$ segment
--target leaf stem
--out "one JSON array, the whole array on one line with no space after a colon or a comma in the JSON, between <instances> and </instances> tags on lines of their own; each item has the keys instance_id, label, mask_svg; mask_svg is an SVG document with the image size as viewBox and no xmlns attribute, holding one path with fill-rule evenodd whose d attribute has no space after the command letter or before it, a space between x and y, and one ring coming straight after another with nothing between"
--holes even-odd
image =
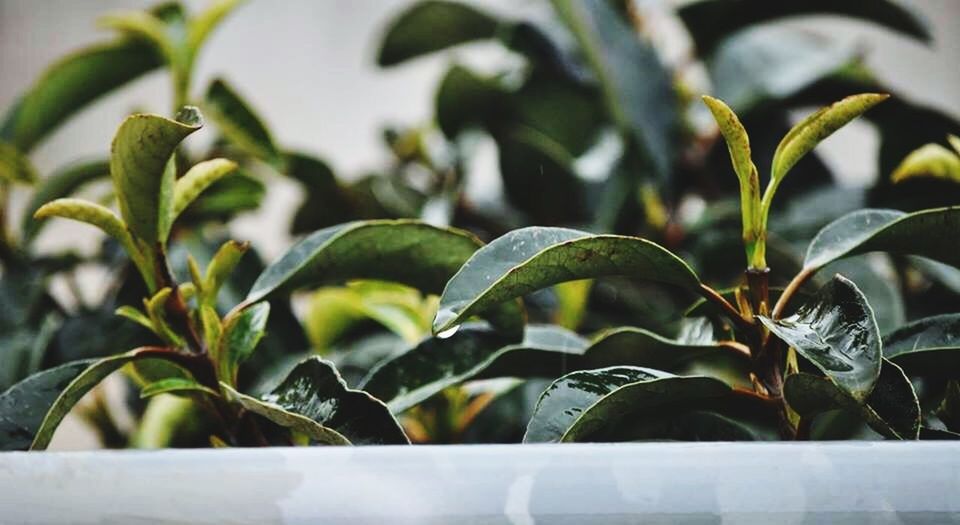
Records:
<instances>
[{"instance_id":1,"label":"leaf stem","mask_svg":"<svg viewBox=\"0 0 960 525\"><path fill-rule=\"evenodd\" d=\"M809 268L805 268L794 277L779 297L771 313L772 319L779 319L789 302L796 293L806 282L814 274L814 270Z\"/></svg>"},{"instance_id":2,"label":"leaf stem","mask_svg":"<svg viewBox=\"0 0 960 525\"><path fill-rule=\"evenodd\" d=\"M711 302L720 308L741 328L750 328L754 323L746 318L730 303L725 299L714 289L706 285L701 283L699 290L700 294L707 300Z\"/></svg>"}]
</instances>

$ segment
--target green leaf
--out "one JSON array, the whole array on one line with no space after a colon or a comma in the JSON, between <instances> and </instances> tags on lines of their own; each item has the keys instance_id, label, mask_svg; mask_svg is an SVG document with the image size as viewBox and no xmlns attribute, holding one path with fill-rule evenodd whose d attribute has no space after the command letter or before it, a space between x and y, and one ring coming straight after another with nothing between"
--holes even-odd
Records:
<instances>
[{"instance_id":1,"label":"green leaf","mask_svg":"<svg viewBox=\"0 0 960 525\"><path fill-rule=\"evenodd\" d=\"M814 272L832 261L849 256L876 251L883 251L895 254L923 256L949 265L960 266L960 252L954 249L955 233L960 227L960 207L951 207L918 211L910 214L893 210L866 209L850 213L834 221L822 229L811 242L808 247L803 266L805 271Z\"/></svg>"},{"instance_id":2,"label":"green leaf","mask_svg":"<svg viewBox=\"0 0 960 525\"><path fill-rule=\"evenodd\" d=\"M407 60L467 42L493 38L498 28L498 20L481 11L463 3L433 0L427 0L417 3L402 13L389 23L377 56L377 63L383 67L395 65Z\"/></svg>"},{"instance_id":3,"label":"green leaf","mask_svg":"<svg viewBox=\"0 0 960 525\"><path fill-rule=\"evenodd\" d=\"M301 183L306 194L304 202L294 216L291 232L297 234L308 232L354 219L359 216L349 190L340 184L329 165L316 157L300 153L288 153L285 158L285 174Z\"/></svg>"},{"instance_id":4,"label":"green leaf","mask_svg":"<svg viewBox=\"0 0 960 525\"><path fill-rule=\"evenodd\" d=\"M214 122L221 133L231 142L246 153L277 166L281 165L281 155L268 130L254 111L223 79L216 79L210 85L205 97L204 110Z\"/></svg>"},{"instance_id":5,"label":"green leaf","mask_svg":"<svg viewBox=\"0 0 960 525\"><path fill-rule=\"evenodd\" d=\"M952 151L938 144L927 144L909 154L891 175L891 180L895 183L918 177L931 177L960 182L960 153Z\"/></svg>"},{"instance_id":6,"label":"green leaf","mask_svg":"<svg viewBox=\"0 0 960 525\"><path fill-rule=\"evenodd\" d=\"M504 116L500 113L508 107L510 94L496 79L483 76L459 64L453 64L440 81L435 97L435 110L437 124L447 137L453 139L466 130L473 128L490 128L494 120Z\"/></svg>"},{"instance_id":7,"label":"green leaf","mask_svg":"<svg viewBox=\"0 0 960 525\"><path fill-rule=\"evenodd\" d=\"M191 379L174 377L165 379L148 384L141 389L140 398L145 399L160 394L175 394L186 393L190 394L199 393L209 395L215 397L220 397L218 392Z\"/></svg>"},{"instance_id":8,"label":"green leaf","mask_svg":"<svg viewBox=\"0 0 960 525\"><path fill-rule=\"evenodd\" d=\"M175 175L171 157L182 140L201 128L201 118L196 108L186 107L175 121L158 115L138 114L127 118L121 125L116 134L111 147L111 172L122 216L133 234L150 245L165 242L171 224Z\"/></svg>"},{"instance_id":9,"label":"green leaf","mask_svg":"<svg viewBox=\"0 0 960 525\"><path fill-rule=\"evenodd\" d=\"M121 40L116 42L96 45L66 56L50 67L24 95L4 120L0 137L13 143L21 152L28 152L45 137L90 102L140 76L162 65L162 60L149 45L139 41Z\"/></svg>"},{"instance_id":10,"label":"green leaf","mask_svg":"<svg viewBox=\"0 0 960 525\"><path fill-rule=\"evenodd\" d=\"M837 275L820 290L815 298L805 304L792 316L777 320L759 316L759 320L774 334L796 350L803 357L819 369L853 399L863 402L871 392L880 374L882 357L881 340L873 312L862 293L855 284L842 276Z\"/></svg>"},{"instance_id":11,"label":"green leaf","mask_svg":"<svg viewBox=\"0 0 960 525\"><path fill-rule=\"evenodd\" d=\"M382 362L361 383L363 388L375 396L386 401L394 413L402 412L446 388L468 380L507 377L552 379L573 371L617 365L672 367L706 354L716 352L721 348L713 341L712 334L693 333L704 326L698 321L687 326L695 328L675 341L642 329L625 327L605 331L591 341L559 327L547 325L528 325L522 342L513 343L486 326L465 325L451 336L427 338L416 346L393 358Z\"/></svg>"},{"instance_id":12,"label":"green leaf","mask_svg":"<svg viewBox=\"0 0 960 525\"><path fill-rule=\"evenodd\" d=\"M177 179L174 186L171 223L205 190L222 178L236 170L237 164L231 160L217 158L201 162L193 166L181 177Z\"/></svg>"},{"instance_id":13,"label":"green leaf","mask_svg":"<svg viewBox=\"0 0 960 525\"><path fill-rule=\"evenodd\" d=\"M37 373L18 383L0 395L0 446L3 450L46 449L58 425L76 403L90 390L110 374L126 364L141 359L163 357L173 353L165 349L145 347L122 354L98 360L84 360L69 363Z\"/></svg>"},{"instance_id":14,"label":"green leaf","mask_svg":"<svg viewBox=\"0 0 960 525\"><path fill-rule=\"evenodd\" d=\"M866 399L855 399L830 379L806 373L798 373L787 376L784 385L784 396L792 409L806 418L828 410L841 408L860 413L866 423L873 429L882 435L892 439L917 439L920 430L921 416L919 402L910 382L902 370L890 361L883 359L881 370L875 386Z\"/></svg>"},{"instance_id":15,"label":"green leaf","mask_svg":"<svg viewBox=\"0 0 960 525\"><path fill-rule=\"evenodd\" d=\"M33 184L38 178L36 171L28 157L17 149L14 145L0 141L0 183L14 183Z\"/></svg>"},{"instance_id":16,"label":"green leaf","mask_svg":"<svg viewBox=\"0 0 960 525\"><path fill-rule=\"evenodd\" d=\"M230 14L233 10L243 2L243 0L214 0L202 11L196 15L188 22L186 39L187 47L192 55L196 55L207 38L226 16Z\"/></svg>"},{"instance_id":17,"label":"green leaf","mask_svg":"<svg viewBox=\"0 0 960 525\"><path fill-rule=\"evenodd\" d=\"M230 240L222 245L213 256L202 280L203 304L215 307L219 291L228 280L231 274L239 263L241 258L249 249L249 243Z\"/></svg>"},{"instance_id":18,"label":"green leaf","mask_svg":"<svg viewBox=\"0 0 960 525\"><path fill-rule=\"evenodd\" d=\"M214 359L218 367L218 376L220 380L232 385L236 384L236 376L239 365L251 356L258 343L265 333L267 321L270 310L270 304L266 302L259 302L234 311L224 319L222 331L217 347Z\"/></svg>"},{"instance_id":19,"label":"green leaf","mask_svg":"<svg viewBox=\"0 0 960 525\"><path fill-rule=\"evenodd\" d=\"M886 335L883 341L883 351L884 357L898 364L909 374L925 374L960 378L960 314L944 314L916 320Z\"/></svg>"},{"instance_id":20,"label":"green leaf","mask_svg":"<svg viewBox=\"0 0 960 525\"><path fill-rule=\"evenodd\" d=\"M257 209L264 197L266 190L264 183L257 178L239 170L236 174L221 179L214 183L185 210L181 218L181 224L189 220L194 224L208 222L212 220L225 221L244 211Z\"/></svg>"},{"instance_id":21,"label":"green leaf","mask_svg":"<svg viewBox=\"0 0 960 525\"><path fill-rule=\"evenodd\" d=\"M120 32L133 39L139 39L152 45L165 59L168 64L176 64L180 61L178 43L174 41L168 33L165 21L152 12L142 11L124 11L105 15L99 18L98 23L101 27L112 29Z\"/></svg>"},{"instance_id":22,"label":"green leaf","mask_svg":"<svg viewBox=\"0 0 960 525\"><path fill-rule=\"evenodd\" d=\"M529 227L510 232L478 250L449 281L441 297L438 314L434 322L434 332L439 333L461 323L471 315L481 313L494 306L561 282L606 276L621 275L675 285L692 290L699 290L700 281L691 269L680 259L657 244L640 238L611 235L594 235L580 231L561 228Z\"/></svg>"},{"instance_id":23,"label":"green leaf","mask_svg":"<svg viewBox=\"0 0 960 525\"><path fill-rule=\"evenodd\" d=\"M869 93L850 96L821 109L808 116L789 131L779 144L774 154L771 170L771 178L763 197L763 213L768 211L777 187L792 167L804 156L811 151L822 141L839 129L871 108L889 97L884 94Z\"/></svg>"},{"instance_id":24,"label":"green leaf","mask_svg":"<svg viewBox=\"0 0 960 525\"><path fill-rule=\"evenodd\" d=\"M510 340L489 327L481 326L465 326L447 338L429 337L419 344L394 358L381 363L361 382L361 388L378 398L385 400L392 413L400 413L416 405L446 388L475 377L505 355L512 352L544 354L557 353L574 357L586 347L587 341L573 333L559 327L543 326L527 326L522 343L510 345ZM518 377L529 377L524 369L511 370Z\"/></svg>"},{"instance_id":25,"label":"green leaf","mask_svg":"<svg viewBox=\"0 0 960 525\"><path fill-rule=\"evenodd\" d=\"M831 14L852 17L862 21L871 22L926 42L932 41L932 33L927 24L917 12L900 0L875 0L868 2L853 0L785 0L773 2L766 0L701 0L688 3L678 10L678 14L688 30L700 54L709 54L717 45L736 32L749 26L794 16Z\"/></svg>"},{"instance_id":26,"label":"green leaf","mask_svg":"<svg viewBox=\"0 0 960 525\"><path fill-rule=\"evenodd\" d=\"M405 444L409 442L398 424L385 405L365 392L348 388L332 364L317 357L312 357L303 361L294 368L282 383L262 398L263 402L277 406L288 412L300 415L318 424L335 431L356 445L369 444Z\"/></svg>"},{"instance_id":27,"label":"green leaf","mask_svg":"<svg viewBox=\"0 0 960 525\"><path fill-rule=\"evenodd\" d=\"M712 55L707 58L706 64L715 96L723 100L743 116L753 116L753 112L761 110L783 102L819 81L838 72L858 59L857 49L851 45L842 45L820 34L798 29L776 26L770 27L762 26L735 35L724 41Z\"/></svg>"},{"instance_id":28,"label":"green leaf","mask_svg":"<svg viewBox=\"0 0 960 525\"><path fill-rule=\"evenodd\" d=\"M240 393L225 383L221 383L221 388L225 393L227 399L254 413L266 418L276 424L303 434L317 444L326 445L351 445L350 441L335 430L326 427L303 415L288 410L278 404L265 401Z\"/></svg>"},{"instance_id":29,"label":"green leaf","mask_svg":"<svg viewBox=\"0 0 960 525\"><path fill-rule=\"evenodd\" d=\"M110 173L108 161L104 160L72 164L55 172L41 181L37 186L23 214L23 235L25 240L32 240L41 230L45 222L33 220L34 215L39 208L45 204L56 199L70 196L83 186L98 179L109 177Z\"/></svg>"},{"instance_id":30,"label":"green leaf","mask_svg":"<svg viewBox=\"0 0 960 525\"><path fill-rule=\"evenodd\" d=\"M245 301L250 303L262 300L278 290L288 290L356 279L372 279L396 282L416 288L426 293L440 293L447 281L481 244L474 236L460 230L436 227L410 220L353 222L317 231L291 247L281 258L266 268L256 280ZM522 316L515 304L506 304L491 314L496 317L498 325L517 331L522 324Z\"/></svg>"},{"instance_id":31,"label":"green leaf","mask_svg":"<svg viewBox=\"0 0 960 525\"><path fill-rule=\"evenodd\" d=\"M686 408L696 408L726 396L731 388L717 379L704 376L676 376L661 371L638 367L616 366L607 368L574 372L555 380L540 397L523 439L524 443L539 442L601 441L612 439L629 440L634 436L623 435L623 431L638 422L656 422L661 411L671 416Z\"/></svg>"},{"instance_id":32,"label":"green leaf","mask_svg":"<svg viewBox=\"0 0 960 525\"><path fill-rule=\"evenodd\" d=\"M34 219L40 221L52 217L60 217L70 219L89 224L98 228L118 241L124 248L139 267L143 264L142 257L122 220L111 210L98 204L74 198L61 198L45 204L34 212Z\"/></svg>"},{"instance_id":33,"label":"green leaf","mask_svg":"<svg viewBox=\"0 0 960 525\"><path fill-rule=\"evenodd\" d=\"M674 154L674 137L678 127L677 104L671 74L660 61L656 51L650 44L640 39L637 33L619 16L607 1L551 0L555 10L574 35L599 82L608 111L614 122L643 149L644 153L651 159L655 172L663 179L669 174Z\"/></svg>"}]
</instances>

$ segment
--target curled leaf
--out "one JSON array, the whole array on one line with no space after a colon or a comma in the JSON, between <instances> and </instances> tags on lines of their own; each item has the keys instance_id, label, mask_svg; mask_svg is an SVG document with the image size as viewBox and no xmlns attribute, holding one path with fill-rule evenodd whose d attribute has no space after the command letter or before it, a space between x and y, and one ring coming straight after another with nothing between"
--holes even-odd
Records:
<instances>
[{"instance_id":1,"label":"curled leaf","mask_svg":"<svg viewBox=\"0 0 960 525\"><path fill-rule=\"evenodd\" d=\"M927 144L909 154L896 169L891 176L892 182L897 183L909 179L920 177L931 177L960 182L960 148L957 153L937 144Z\"/></svg>"},{"instance_id":2,"label":"curled leaf","mask_svg":"<svg viewBox=\"0 0 960 525\"><path fill-rule=\"evenodd\" d=\"M237 166L235 162L225 159L211 159L197 164L192 167L180 178L176 182L174 188L171 222L175 220L183 211L188 206L205 190L220 179L236 170Z\"/></svg>"}]
</instances>

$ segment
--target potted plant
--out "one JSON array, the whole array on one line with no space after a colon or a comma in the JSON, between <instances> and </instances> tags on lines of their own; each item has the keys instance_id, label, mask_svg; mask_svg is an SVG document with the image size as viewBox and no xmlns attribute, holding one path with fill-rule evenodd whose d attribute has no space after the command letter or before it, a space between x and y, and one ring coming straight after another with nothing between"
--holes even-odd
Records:
<instances>
[{"instance_id":1,"label":"potted plant","mask_svg":"<svg viewBox=\"0 0 960 525\"><path fill-rule=\"evenodd\" d=\"M960 438L957 287L960 258L951 243L960 224L957 202L960 156L953 119L888 95L856 56L788 32L771 34L762 22L818 11L848 14L921 39L930 36L912 12L898 3L837 4L698 1L679 9L720 96L692 97L683 66L672 70L661 61L634 3L556 1L554 24L501 18L463 3L417 2L389 25L377 60L384 67L468 41L495 39L526 59L522 74L484 76L455 64L438 86L436 128L390 129L383 136L396 161L379 174L345 184L320 158L280 147L249 105L221 78L193 97L192 66L207 35L239 2L219 1L192 15L176 4L104 17L119 39L73 54L53 66L12 108L0 131L0 185L37 184L19 233L0 238L6 390L0 396L0 444L4 450L44 450L65 416L108 375L122 371L137 429L124 433L101 396L81 409L108 447L236 447L434 443L823 440L849 439L938 440ZM174 117L138 112L120 123L107 158L38 178L28 156L30 149L85 104L155 67L168 70L174 87ZM306 191L291 228L304 236L266 265L249 242L225 238L223 223L258 205L266 189L262 177L292 176ZM880 178L870 191L841 190L812 152L821 141L863 114L881 130ZM37 255L31 243L53 216L85 222L107 234L100 254L88 259L71 254ZM49 291L49 281L91 261L109 268L114 282L100 304L68 308ZM505 198L491 206L474 200L464 186L478 133L496 142ZM690 450L756 450L725 444L708 449L649 445L578 448L529 447L534 456L557 462L593 454L601 472L629 453L681 455ZM805 447L853 463L901 448L837 449ZM576 159L609 150L603 180L585 179ZM204 126L204 116L213 122L218 138L202 153L183 142ZM101 204L74 194L101 178L112 188ZM823 100L831 102L789 127L788 110ZM171 461L188 471L216 456L194 452ZM322 448L301 456L319 462L352 456ZM703 132L693 124L697 110L711 114L716 125ZM509 447L498 461L522 461L526 447ZM918 457L917 461L948 477L950 466ZM804 65L788 87L770 80ZM32 456L15 456L12 472L25 472ZM402 463L404 447L384 451ZM420 460L448 452L411 452ZM946 140L957 151L925 143ZM788 50L809 55L785 60Z\"/></svg>"}]
</instances>

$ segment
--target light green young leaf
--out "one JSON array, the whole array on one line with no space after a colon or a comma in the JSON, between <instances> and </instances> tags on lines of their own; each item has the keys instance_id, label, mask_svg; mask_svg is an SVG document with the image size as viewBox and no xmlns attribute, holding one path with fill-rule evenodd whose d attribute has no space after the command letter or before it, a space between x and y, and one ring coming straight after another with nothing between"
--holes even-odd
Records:
<instances>
[{"instance_id":1,"label":"light green young leaf","mask_svg":"<svg viewBox=\"0 0 960 525\"><path fill-rule=\"evenodd\" d=\"M34 217L37 221L53 217L67 218L95 226L118 241L124 248L135 262L140 266L142 257L122 220L112 211L104 206L80 199L68 198L61 198L45 204L35 211Z\"/></svg>"},{"instance_id":2,"label":"light green young leaf","mask_svg":"<svg viewBox=\"0 0 960 525\"><path fill-rule=\"evenodd\" d=\"M128 319L146 328L152 332L156 332L156 328L153 324L149 317L135 307L127 305L119 306L115 311L115 314Z\"/></svg>"},{"instance_id":3,"label":"light green young leaf","mask_svg":"<svg viewBox=\"0 0 960 525\"><path fill-rule=\"evenodd\" d=\"M607 276L622 275L670 284L697 292L701 285L698 277L681 259L655 243L640 238L612 235L595 235L571 229L546 227L529 227L510 232L478 250L448 282L441 297L439 308L433 327L436 334L464 322L469 316L481 313L494 306L561 282Z\"/></svg>"},{"instance_id":4,"label":"light green young leaf","mask_svg":"<svg viewBox=\"0 0 960 525\"><path fill-rule=\"evenodd\" d=\"M5 183L14 183L33 184L38 178L36 171L28 157L17 149L14 145L0 141L0 184Z\"/></svg>"},{"instance_id":5,"label":"light green young leaf","mask_svg":"<svg viewBox=\"0 0 960 525\"><path fill-rule=\"evenodd\" d=\"M173 120L157 115L139 114L128 117L121 125L116 134L111 147L111 173L122 216L133 235L150 245L164 242L172 222L173 198L175 179L174 165L171 161L173 153L182 140L202 127L201 115L197 109L188 106Z\"/></svg>"},{"instance_id":6,"label":"light green young leaf","mask_svg":"<svg viewBox=\"0 0 960 525\"><path fill-rule=\"evenodd\" d=\"M778 186L789 171L800 159L812 150L822 141L839 129L871 108L889 97L885 94L867 93L847 97L829 106L822 108L804 119L790 130L777 147L772 161L771 178L763 196L762 213L764 218L769 211L772 200Z\"/></svg>"},{"instance_id":7,"label":"light green young leaf","mask_svg":"<svg viewBox=\"0 0 960 525\"><path fill-rule=\"evenodd\" d=\"M227 281L242 257L250 247L249 243L230 240L222 245L213 256L206 270L202 283L202 303L214 307L220 289Z\"/></svg>"},{"instance_id":8,"label":"light green young leaf","mask_svg":"<svg viewBox=\"0 0 960 525\"><path fill-rule=\"evenodd\" d=\"M161 394L174 394L185 393L189 394L200 393L215 397L219 397L219 393L214 390L199 383L192 379L175 377L165 379L148 384L141 389L140 398L145 399Z\"/></svg>"},{"instance_id":9,"label":"light green young leaf","mask_svg":"<svg viewBox=\"0 0 960 525\"><path fill-rule=\"evenodd\" d=\"M219 158L201 162L193 166L180 178L176 182L174 188L171 222L175 221L178 216L207 188L225 176L235 171L237 167L236 163L226 159Z\"/></svg>"},{"instance_id":10,"label":"light green young leaf","mask_svg":"<svg viewBox=\"0 0 960 525\"><path fill-rule=\"evenodd\" d=\"M733 166L739 180L743 236L747 251L748 262L753 267L766 268L764 252L765 237L761 227L763 222L760 216L760 200L759 177L757 170L752 160L748 135L736 114L722 101L708 96L703 96L703 100L713 115L725 140Z\"/></svg>"},{"instance_id":11,"label":"light green young leaf","mask_svg":"<svg viewBox=\"0 0 960 525\"><path fill-rule=\"evenodd\" d=\"M243 0L213 0L205 9L197 14L188 22L186 40L188 49L192 56L195 56L207 38L226 16L230 14L233 10L243 2Z\"/></svg>"},{"instance_id":12,"label":"light green young leaf","mask_svg":"<svg viewBox=\"0 0 960 525\"><path fill-rule=\"evenodd\" d=\"M956 144L958 152L952 151L938 144L927 144L910 153L895 170L891 176L891 180L895 183L918 177L931 177L960 182L960 144Z\"/></svg>"},{"instance_id":13,"label":"light green young leaf","mask_svg":"<svg viewBox=\"0 0 960 525\"><path fill-rule=\"evenodd\" d=\"M33 220L34 215L41 206L56 199L68 197L86 184L101 178L109 177L109 163L106 159L69 165L62 169L56 171L51 175L46 177L37 185L28 205L24 211L22 224L24 240L29 242L39 233L45 223Z\"/></svg>"},{"instance_id":14,"label":"light green young leaf","mask_svg":"<svg viewBox=\"0 0 960 525\"><path fill-rule=\"evenodd\" d=\"M226 317L223 322L222 332L215 353L215 358L218 368L218 376L220 380L232 385L236 385L236 377L239 365L251 356L257 345L265 333L270 307L268 302L260 302L233 312Z\"/></svg>"},{"instance_id":15,"label":"light green young leaf","mask_svg":"<svg viewBox=\"0 0 960 525\"><path fill-rule=\"evenodd\" d=\"M99 18L98 25L105 28L116 30L131 37L150 43L165 58L168 63L173 64L178 61L177 44L170 39L164 21L151 12L141 11L127 11L108 14Z\"/></svg>"}]
</instances>

